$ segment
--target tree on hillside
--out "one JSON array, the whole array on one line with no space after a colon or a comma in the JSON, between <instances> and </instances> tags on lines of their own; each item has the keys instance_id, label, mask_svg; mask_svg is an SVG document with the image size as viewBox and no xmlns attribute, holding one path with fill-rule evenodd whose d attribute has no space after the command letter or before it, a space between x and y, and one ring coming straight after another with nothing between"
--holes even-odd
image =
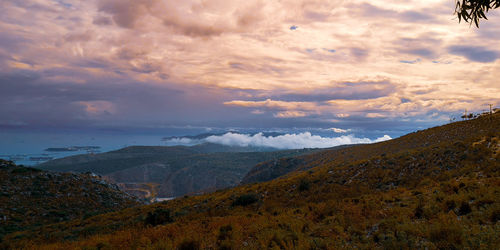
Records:
<instances>
[{"instance_id":1,"label":"tree on hillside","mask_svg":"<svg viewBox=\"0 0 500 250\"><path fill-rule=\"evenodd\" d=\"M463 20L468 23L474 23L479 28L479 22L482 18L487 20L486 14L489 10L494 9L500 7L500 0L457 0L455 12L458 17L460 22Z\"/></svg>"}]
</instances>

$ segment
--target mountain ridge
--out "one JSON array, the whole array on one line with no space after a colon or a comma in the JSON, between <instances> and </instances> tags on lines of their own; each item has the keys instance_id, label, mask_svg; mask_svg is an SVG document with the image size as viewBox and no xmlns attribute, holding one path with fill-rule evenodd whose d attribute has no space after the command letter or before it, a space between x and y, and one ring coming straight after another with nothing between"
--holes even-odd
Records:
<instances>
[{"instance_id":1,"label":"mountain ridge","mask_svg":"<svg viewBox=\"0 0 500 250\"><path fill-rule=\"evenodd\" d=\"M263 149L257 150L253 147L235 147L209 143L204 143L199 145L189 146L132 146L110 152L97 154L72 156L54 160L38 165L41 169L59 172L75 172L79 173L92 172L103 176L106 180L118 184L123 190L152 201L157 198L177 197L182 195L211 191L238 185L247 171L259 162L318 151L319 149L313 149L270 151Z\"/></svg>"}]
</instances>

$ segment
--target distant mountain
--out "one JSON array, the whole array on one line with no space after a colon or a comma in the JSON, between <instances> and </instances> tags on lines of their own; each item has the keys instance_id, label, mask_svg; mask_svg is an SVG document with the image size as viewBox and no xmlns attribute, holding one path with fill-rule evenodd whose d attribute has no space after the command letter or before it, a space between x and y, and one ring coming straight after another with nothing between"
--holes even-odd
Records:
<instances>
[{"instance_id":1,"label":"distant mountain","mask_svg":"<svg viewBox=\"0 0 500 250\"><path fill-rule=\"evenodd\" d=\"M38 226L117 210L141 204L136 198L122 192L115 186L107 183L99 178L86 174L52 173L29 167L17 166L11 162L0 159L0 242L3 235L16 231L24 230Z\"/></svg>"},{"instance_id":2,"label":"distant mountain","mask_svg":"<svg viewBox=\"0 0 500 250\"><path fill-rule=\"evenodd\" d=\"M210 191L238 185L245 174L255 165L261 162L310 153L319 150L308 150L265 151L266 149L250 147L235 147L209 143L205 143L193 146L133 146L105 153L80 155L67 157L46 162L37 166L41 169L62 172L75 172L80 173L91 172L101 175L106 179L117 184L124 190L135 195L152 200L157 197L176 197L188 194Z\"/></svg>"},{"instance_id":3,"label":"distant mountain","mask_svg":"<svg viewBox=\"0 0 500 250\"><path fill-rule=\"evenodd\" d=\"M398 139L371 145L357 145L345 148L326 150L306 156L291 157L277 164L291 164L293 171L277 172L281 177L270 181L244 185L199 196L184 197L151 205L100 215L86 219L48 225L39 229L7 235L1 248L29 248L33 246L48 249L116 248L131 247L158 249L444 249L497 249L500 244L499 232L500 212L500 113L454 123L413 133Z\"/></svg>"},{"instance_id":4,"label":"distant mountain","mask_svg":"<svg viewBox=\"0 0 500 250\"><path fill-rule=\"evenodd\" d=\"M196 141L200 141L207 138L211 136L220 136L224 135L228 133L237 134L243 134L253 136L259 133L243 133L235 131L226 131L228 132L216 133L205 133L192 136L189 135L185 136L174 136L166 137L162 138L162 141L167 141L176 140L187 139ZM284 133L276 132L258 132L261 133L265 137L274 137L282 135L284 135Z\"/></svg>"},{"instance_id":5,"label":"distant mountain","mask_svg":"<svg viewBox=\"0 0 500 250\"><path fill-rule=\"evenodd\" d=\"M236 133L238 132L227 131L229 132L217 133L204 133L196 135L177 136L164 137L163 136L162 141L166 141L178 139L184 139L199 140L204 139L211 136L219 136L223 135L227 133Z\"/></svg>"}]
</instances>

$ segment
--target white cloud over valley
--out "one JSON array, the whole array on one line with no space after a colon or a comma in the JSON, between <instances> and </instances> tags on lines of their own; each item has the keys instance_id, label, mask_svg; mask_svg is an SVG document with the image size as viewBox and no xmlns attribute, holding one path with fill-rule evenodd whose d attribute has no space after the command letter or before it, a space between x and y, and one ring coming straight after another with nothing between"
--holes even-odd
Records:
<instances>
[{"instance_id":1,"label":"white cloud over valley","mask_svg":"<svg viewBox=\"0 0 500 250\"><path fill-rule=\"evenodd\" d=\"M326 148L349 144L373 143L393 139L389 136L385 135L382 137L372 140L368 138L358 138L353 135L346 135L338 137L324 137L317 135L313 135L309 132L303 132L305 133L293 134L288 134L276 136L265 136L261 133L253 135L232 133L227 133L223 135L207 137L204 141L219 144L231 146L252 147L267 147L281 149L292 149L315 148Z\"/></svg>"}]
</instances>

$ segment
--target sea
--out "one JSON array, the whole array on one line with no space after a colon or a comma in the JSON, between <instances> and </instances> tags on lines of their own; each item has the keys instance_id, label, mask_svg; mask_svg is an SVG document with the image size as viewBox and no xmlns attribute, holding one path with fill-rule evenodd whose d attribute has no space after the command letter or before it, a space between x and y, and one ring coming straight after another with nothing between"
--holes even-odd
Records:
<instances>
[{"instance_id":1,"label":"sea","mask_svg":"<svg viewBox=\"0 0 500 250\"><path fill-rule=\"evenodd\" d=\"M131 146L170 146L177 145L162 139L172 136L177 136L196 135L204 133L218 133L230 131L234 131L236 129L224 129L208 131L195 128L191 128L183 129L171 129L167 131L155 132L134 132L134 133L119 131L85 131L63 130L41 131L0 130L0 159L11 160L20 165L35 166L48 160L83 154L92 154L112 151ZM331 131L319 130L312 133L324 137L340 136L334 135ZM371 138L376 138L385 133L385 131L378 131L373 133L360 136ZM274 132L285 133L299 133L312 130L303 129L288 131L273 130ZM240 133L255 133L263 130L247 131L239 130ZM60 150L54 150L54 148L61 149L68 149L68 151Z\"/></svg>"},{"instance_id":2,"label":"sea","mask_svg":"<svg viewBox=\"0 0 500 250\"><path fill-rule=\"evenodd\" d=\"M66 132L32 132L10 131L8 132L0 132L0 159L10 160L14 161L17 165L33 166L51 159L66 157L73 155L93 153L107 152L134 145L161 146L165 146L165 142L161 140L165 135L137 134L105 133L82 133L74 132L70 133ZM67 148L74 151L57 151L63 148ZM52 148L54 150L46 150Z\"/></svg>"}]
</instances>

